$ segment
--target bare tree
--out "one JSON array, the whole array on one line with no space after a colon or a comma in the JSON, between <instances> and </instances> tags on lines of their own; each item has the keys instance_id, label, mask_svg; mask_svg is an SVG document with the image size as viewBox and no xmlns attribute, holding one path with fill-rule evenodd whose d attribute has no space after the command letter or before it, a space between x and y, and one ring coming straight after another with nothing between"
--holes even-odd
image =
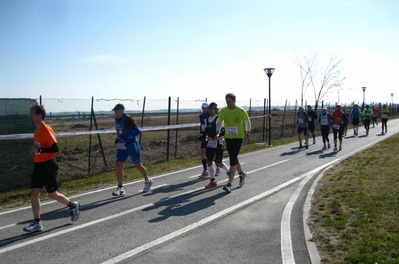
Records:
<instances>
[{"instance_id":1,"label":"bare tree","mask_svg":"<svg viewBox=\"0 0 399 264\"><path fill-rule=\"evenodd\" d=\"M310 87L312 88L315 101L314 109L317 110L319 104L323 99L327 93L332 91L333 89L340 88L343 84L346 78L341 76L341 67L343 60L339 58L338 54L327 55L327 60L323 60L323 57L318 55L316 52L311 52L308 56L304 55L302 56L297 56L295 64L300 68L301 86L301 105L303 105L303 99L305 95L308 88Z\"/></svg>"}]
</instances>

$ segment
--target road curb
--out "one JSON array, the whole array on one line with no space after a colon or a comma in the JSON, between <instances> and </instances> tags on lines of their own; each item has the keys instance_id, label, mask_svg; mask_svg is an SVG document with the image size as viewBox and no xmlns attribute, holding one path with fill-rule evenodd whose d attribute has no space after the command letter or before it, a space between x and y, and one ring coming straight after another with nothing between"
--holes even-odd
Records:
<instances>
[{"instance_id":1,"label":"road curb","mask_svg":"<svg viewBox=\"0 0 399 264\"><path fill-rule=\"evenodd\" d=\"M310 231L307 221L311 207L311 203L314 192L319 180L323 177L325 172L332 167L334 166L332 165L331 165L326 168L320 173L312 184L308 192L304 203L303 210L303 221L304 233L305 241L309 256L312 264L320 264L321 262L321 258L317 249L316 244L312 241L313 237Z\"/></svg>"}]
</instances>

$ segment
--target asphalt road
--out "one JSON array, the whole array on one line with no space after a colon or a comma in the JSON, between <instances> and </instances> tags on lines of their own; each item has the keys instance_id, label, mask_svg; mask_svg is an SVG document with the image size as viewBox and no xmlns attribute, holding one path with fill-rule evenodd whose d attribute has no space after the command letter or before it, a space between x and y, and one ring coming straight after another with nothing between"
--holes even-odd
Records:
<instances>
[{"instance_id":1,"label":"asphalt road","mask_svg":"<svg viewBox=\"0 0 399 264\"><path fill-rule=\"evenodd\" d=\"M297 148L298 144L294 143L240 156L239 159L248 175L246 183L242 188L238 188L238 179L234 179L233 190L229 195L221 189L228 179L223 171L217 178L220 187L210 190L203 189L208 179L199 179L200 166L171 173L153 176L154 183L152 191L145 194L141 193L143 182L139 181L125 184L126 196L120 199L110 196L115 186L83 193L70 198L81 202L81 216L77 222L71 224L67 209L58 203L50 202L42 204L42 221L45 232L38 234L27 234L22 229L33 219L30 206L17 208L0 212L0 263L209 263L297 263L302 264L318 262L318 255L313 244L309 242L306 221L309 204L309 195L315 182L327 167L340 161L390 136L399 129L399 120L389 120L389 133L380 135L380 126L371 129L368 137L364 136L364 128L360 129L358 138L350 136L344 139L343 151L333 153L332 149L322 152L321 138L307 150Z\"/></svg>"}]
</instances>

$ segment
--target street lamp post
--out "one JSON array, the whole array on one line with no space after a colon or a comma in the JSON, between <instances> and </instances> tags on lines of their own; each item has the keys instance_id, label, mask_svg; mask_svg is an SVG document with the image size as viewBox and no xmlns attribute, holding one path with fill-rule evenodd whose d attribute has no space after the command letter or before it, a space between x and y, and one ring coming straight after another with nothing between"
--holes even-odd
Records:
<instances>
[{"instance_id":1,"label":"street lamp post","mask_svg":"<svg viewBox=\"0 0 399 264\"><path fill-rule=\"evenodd\" d=\"M363 112L365 101L365 92L367 87L361 87L363 91L363 99L362 110Z\"/></svg>"},{"instance_id":2,"label":"street lamp post","mask_svg":"<svg viewBox=\"0 0 399 264\"><path fill-rule=\"evenodd\" d=\"M392 117L394 116L393 111L393 97L394 93L391 93L391 108L390 112Z\"/></svg>"},{"instance_id":3,"label":"street lamp post","mask_svg":"<svg viewBox=\"0 0 399 264\"><path fill-rule=\"evenodd\" d=\"M276 68L264 68L264 70L268 77L269 81L269 94L268 111L268 143L270 147L271 145L271 84L270 79L275 69Z\"/></svg>"}]
</instances>

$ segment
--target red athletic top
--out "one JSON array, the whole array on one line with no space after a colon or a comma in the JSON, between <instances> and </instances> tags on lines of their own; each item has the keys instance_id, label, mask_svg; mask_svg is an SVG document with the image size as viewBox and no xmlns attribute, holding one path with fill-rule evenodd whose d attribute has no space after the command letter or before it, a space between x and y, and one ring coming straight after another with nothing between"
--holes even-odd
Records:
<instances>
[{"instance_id":1,"label":"red athletic top","mask_svg":"<svg viewBox=\"0 0 399 264\"><path fill-rule=\"evenodd\" d=\"M344 112L340 110L336 111L334 111L332 115L333 119L333 123L337 125L339 125L343 124L343 118Z\"/></svg>"}]
</instances>

